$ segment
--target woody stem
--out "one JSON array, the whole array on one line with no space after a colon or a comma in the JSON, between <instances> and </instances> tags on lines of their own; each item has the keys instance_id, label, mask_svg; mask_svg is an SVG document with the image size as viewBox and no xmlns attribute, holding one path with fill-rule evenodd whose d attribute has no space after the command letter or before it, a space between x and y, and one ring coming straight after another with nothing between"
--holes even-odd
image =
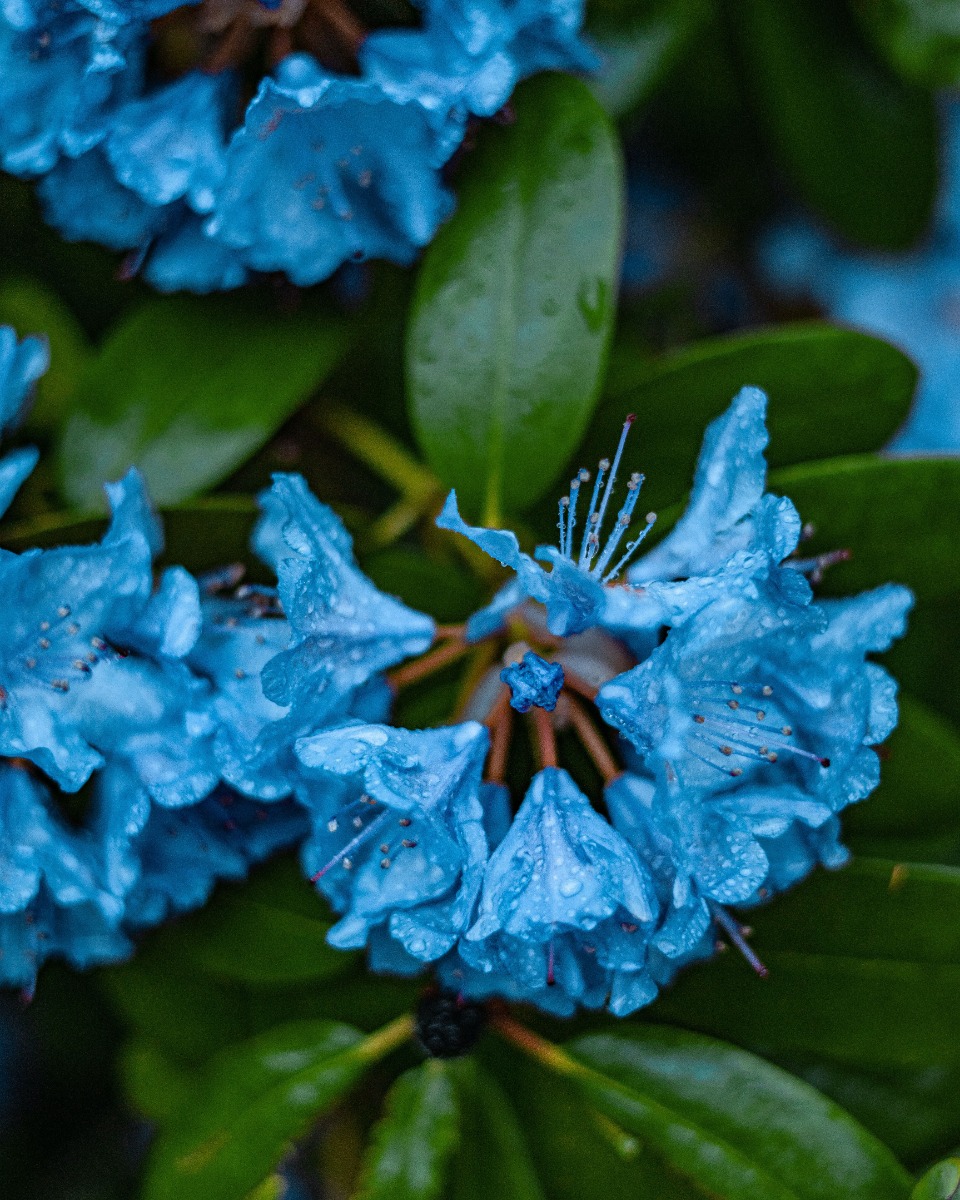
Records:
<instances>
[{"instance_id":1,"label":"woody stem","mask_svg":"<svg viewBox=\"0 0 960 1200\"><path fill-rule=\"evenodd\" d=\"M584 707L575 697L568 695L566 699L570 721L577 735L606 784L613 782L622 772L600 732L593 723Z\"/></svg>"}]
</instances>

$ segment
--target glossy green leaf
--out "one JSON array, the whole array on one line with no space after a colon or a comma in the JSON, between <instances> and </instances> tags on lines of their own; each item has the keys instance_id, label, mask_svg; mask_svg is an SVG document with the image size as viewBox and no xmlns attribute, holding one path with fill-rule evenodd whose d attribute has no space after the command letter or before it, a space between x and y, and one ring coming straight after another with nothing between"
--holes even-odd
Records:
<instances>
[{"instance_id":1,"label":"glossy green leaf","mask_svg":"<svg viewBox=\"0 0 960 1200\"><path fill-rule=\"evenodd\" d=\"M907 1177L890 1152L838 1107L795 1077L737 1048L677 1029L631 1027L577 1039L566 1048L588 1071L575 1076L590 1102L709 1194L728 1200L857 1200L904 1200L909 1190Z\"/></svg>"},{"instance_id":2,"label":"glossy green leaf","mask_svg":"<svg viewBox=\"0 0 960 1200\"><path fill-rule=\"evenodd\" d=\"M449 1161L458 1141L458 1104L449 1064L441 1060L432 1059L405 1073L396 1080L387 1096L385 1114L374 1129L364 1161L358 1200L433 1200L441 1194Z\"/></svg>"},{"instance_id":3,"label":"glossy green leaf","mask_svg":"<svg viewBox=\"0 0 960 1200\"><path fill-rule=\"evenodd\" d=\"M955 592L960 574L960 539L955 535L960 514L960 458L916 459L858 456L811 463L770 473L770 490L791 497L805 522L813 524L816 536L803 546L805 555L843 547L851 552L850 560L830 568L818 590L826 594L849 593L890 581L908 584L919 598L932 599Z\"/></svg>"},{"instance_id":4,"label":"glossy green leaf","mask_svg":"<svg viewBox=\"0 0 960 1200\"><path fill-rule=\"evenodd\" d=\"M900 718L896 729L884 746L880 788L865 803L852 806L844 815L845 834L855 847L865 838L931 835L943 831L960 831L960 734L953 725L919 702L902 694L899 700Z\"/></svg>"},{"instance_id":5,"label":"glossy green leaf","mask_svg":"<svg viewBox=\"0 0 960 1200\"><path fill-rule=\"evenodd\" d=\"M348 1026L321 1021L285 1025L226 1051L214 1062L203 1087L181 1112L176 1123L161 1134L148 1163L144 1194L146 1200L242 1200L270 1174L293 1140L304 1133L310 1122L336 1102L357 1080L371 1059L361 1034Z\"/></svg>"},{"instance_id":6,"label":"glossy green leaf","mask_svg":"<svg viewBox=\"0 0 960 1200\"><path fill-rule=\"evenodd\" d=\"M960 1195L960 1158L950 1158L936 1165L928 1171L918 1183L911 1194L910 1200L956 1200Z\"/></svg>"},{"instance_id":7,"label":"glossy green leaf","mask_svg":"<svg viewBox=\"0 0 960 1200\"><path fill-rule=\"evenodd\" d=\"M751 941L770 972L766 979L758 979L734 953L688 970L659 999L652 1014L777 1055L811 1054L870 1068L930 1066L960 1062L960 1010L954 1001L960 982L960 869L870 860L858 860L838 873L819 872L789 893L748 914L754 933Z\"/></svg>"},{"instance_id":8,"label":"glossy green leaf","mask_svg":"<svg viewBox=\"0 0 960 1200\"><path fill-rule=\"evenodd\" d=\"M703 1200L704 1191L675 1172L632 1135L585 1103L581 1091L567 1080L561 1079L530 1060L520 1060L514 1052L499 1061L497 1075L509 1089L510 1104L514 1107L544 1192L552 1200L611 1200L615 1197L640 1197L644 1200ZM500 1193L492 1188L468 1200L485 1200Z\"/></svg>"},{"instance_id":9,"label":"glossy green leaf","mask_svg":"<svg viewBox=\"0 0 960 1200\"><path fill-rule=\"evenodd\" d=\"M580 437L594 405L613 317L623 199L621 155L608 119L585 85L565 76L541 76L520 87L513 101L517 119L511 127L485 129L459 187L459 210L427 251L419 275L407 341L407 371L412 421L424 455L445 483L458 488L466 513L494 517L502 507L522 508L548 488Z\"/></svg>"},{"instance_id":10,"label":"glossy green leaf","mask_svg":"<svg viewBox=\"0 0 960 1200\"><path fill-rule=\"evenodd\" d=\"M156 504L174 504L220 481L262 445L317 388L345 349L345 328L311 310L278 318L238 300L178 296L155 300L139 308L116 327L83 375L58 449L63 494L74 507L85 510L103 508L102 483L120 477L132 464L142 469Z\"/></svg>"},{"instance_id":11,"label":"glossy green leaf","mask_svg":"<svg viewBox=\"0 0 960 1200\"><path fill-rule=\"evenodd\" d=\"M742 385L760 386L768 393L769 461L773 467L880 449L902 424L909 410L917 380L917 368L901 351L876 337L816 322L806 322L715 338L651 359L618 357L618 370L592 420L587 437L568 467L589 466L612 452L626 414L637 413L629 464L645 471L644 504L656 508L679 498L689 487L706 425L727 408Z\"/></svg>"},{"instance_id":12,"label":"glossy green leaf","mask_svg":"<svg viewBox=\"0 0 960 1200\"><path fill-rule=\"evenodd\" d=\"M590 83L593 92L612 116L619 117L644 103L652 94L704 21L708 10L700 0L607 0L597 0L591 7L591 39L602 60L601 69Z\"/></svg>"},{"instance_id":13,"label":"glossy green leaf","mask_svg":"<svg viewBox=\"0 0 960 1200\"><path fill-rule=\"evenodd\" d=\"M901 249L922 236L930 216L937 182L937 129L932 95L903 83L860 42L856 25L844 6L832 0L743 0L737 8L747 69L756 93L757 110L769 136L804 199L848 237L866 245L886 249Z\"/></svg>"},{"instance_id":14,"label":"glossy green leaf","mask_svg":"<svg viewBox=\"0 0 960 1200\"><path fill-rule=\"evenodd\" d=\"M80 379L92 352L84 332L73 313L55 293L34 279L13 276L0 282L0 322L14 327L20 336L38 333L48 338L51 358L49 368L37 383L35 402L27 417L26 428L47 431L63 418L71 403Z\"/></svg>"},{"instance_id":15,"label":"glossy green leaf","mask_svg":"<svg viewBox=\"0 0 960 1200\"><path fill-rule=\"evenodd\" d=\"M461 1111L461 1134L459 1147L451 1171L451 1200L544 1200L544 1193L531 1158L524 1130L519 1124L510 1099L492 1076L486 1072L474 1058L459 1061L455 1077Z\"/></svg>"},{"instance_id":16,"label":"glossy green leaf","mask_svg":"<svg viewBox=\"0 0 960 1200\"><path fill-rule=\"evenodd\" d=\"M886 57L892 67L906 78L922 86L934 88L954 87L960 84L960 9L955 0L853 0L853 10L860 20L865 33Z\"/></svg>"}]
</instances>

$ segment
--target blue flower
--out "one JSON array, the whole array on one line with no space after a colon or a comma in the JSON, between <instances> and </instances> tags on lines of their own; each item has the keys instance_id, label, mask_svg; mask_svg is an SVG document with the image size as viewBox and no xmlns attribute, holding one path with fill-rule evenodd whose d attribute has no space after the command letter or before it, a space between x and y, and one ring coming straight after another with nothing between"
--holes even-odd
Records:
<instances>
[{"instance_id":1,"label":"blue flower","mask_svg":"<svg viewBox=\"0 0 960 1200\"><path fill-rule=\"evenodd\" d=\"M367 80L344 79L322 73L305 54L284 61L276 79L265 79L229 149L226 180L207 230L211 236L240 252L244 264L261 271L284 270L294 282L305 285L326 277L345 261L375 256L408 265L452 210L453 202L431 160L433 140L424 108L413 102L399 104Z\"/></svg>"},{"instance_id":2,"label":"blue flower","mask_svg":"<svg viewBox=\"0 0 960 1200\"><path fill-rule=\"evenodd\" d=\"M454 204L440 172L463 140L469 115L489 116L504 105L518 80L539 70L592 68L595 59L579 39L583 0L491 0L483 4L428 4L422 29L347 36L346 54L359 58L360 74L334 74L319 63L332 46L299 2L247 4L242 20L267 35L271 70L245 106L238 80L255 82L262 63L244 63L230 4L105 0L6 0L0 7L0 164L21 176L44 176L41 191L47 217L70 239L91 239L135 254L125 264L163 290L238 287L252 271L284 271L296 284L311 285L349 261L378 256L407 265L431 238ZM203 46L203 56L183 65L183 46ZM288 53L292 42L312 52Z\"/></svg>"},{"instance_id":3,"label":"blue flower","mask_svg":"<svg viewBox=\"0 0 960 1200\"><path fill-rule=\"evenodd\" d=\"M26 414L36 381L46 372L49 361L49 348L44 338L26 338L19 343L14 331L9 326L0 326L0 434L17 426ZM38 457L36 449L27 448L5 456L0 462L0 517L4 514L19 488L35 467Z\"/></svg>"},{"instance_id":4,"label":"blue flower","mask_svg":"<svg viewBox=\"0 0 960 1200\"><path fill-rule=\"evenodd\" d=\"M150 534L130 515L133 508L140 512L141 485L135 473L110 493L115 517L101 544L0 556L0 578L10 606L9 619L0 632L0 753L31 759L66 790L77 790L103 759L80 730L73 689L82 690L93 676L94 667L115 654L111 641L115 634L130 627L151 596L152 584Z\"/></svg>"},{"instance_id":5,"label":"blue flower","mask_svg":"<svg viewBox=\"0 0 960 1200\"><path fill-rule=\"evenodd\" d=\"M381 593L355 565L349 535L335 514L311 495L302 476L277 475L267 501L270 522L280 518L285 545L277 566L279 599L291 629L290 647L273 657L260 672L265 697L280 706L291 705L303 719L318 727L343 708L356 692L388 668L430 647L436 630L432 619Z\"/></svg>"},{"instance_id":6,"label":"blue flower","mask_svg":"<svg viewBox=\"0 0 960 1200\"><path fill-rule=\"evenodd\" d=\"M245 878L249 867L277 850L301 840L308 829L304 811L291 802L265 805L252 802L222 787L197 803L174 809L157 806L137 778L120 760L112 761L98 777L92 831L104 885L122 906L123 928L128 932L155 925L172 915L204 904L217 881Z\"/></svg>"},{"instance_id":7,"label":"blue flower","mask_svg":"<svg viewBox=\"0 0 960 1200\"><path fill-rule=\"evenodd\" d=\"M890 446L897 453L960 451L960 342L957 335L957 295L960 282L960 105L952 100L945 110L943 135L946 165L933 231L918 248L900 255L856 250L841 245L830 235L802 218L785 219L762 238L758 248L759 264L769 285L787 298L812 298L832 320L857 327L889 340L909 354L921 368L921 381L910 417Z\"/></svg>"},{"instance_id":8,"label":"blue flower","mask_svg":"<svg viewBox=\"0 0 960 1200\"><path fill-rule=\"evenodd\" d=\"M507 835L492 856L484 876L477 917L460 946L460 956L477 972L506 972L525 993L537 995L554 986L569 1004L598 1007L608 1000L611 1010L621 1015L649 1002L657 990L647 970L647 944L658 907L650 876L627 842L596 812L565 771L549 767L537 773Z\"/></svg>"},{"instance_id":9,"label":"blue flower","mask_svg":"<svg viewBox=\"0 0 960 1200\"><path fill-rule=\"evenodd\" d=\"M440 729L414 732L377 725L349 724L298 740L297 754L307 770L333 777L300 794L311 809L314 833L304 848L304 866L344 915L328 936L332 944L346 949L365 946L375 930L388 934L417 965L438 960L453 948L472 917L488 852L480 797L483 766L489 744L486 730L475 722Z\"/></svg>"},{"instance_id":10,"label":"blue flower","mask_svg":"<svg viewBox=\"0 0 960 1200\"><path fill-rule=\"evenodd\" d=\"M501 671L500 677L511 689L511 706L522 714L535 705L551 712L555 709L564 681L564 673L561 664L548 662L532 651L527 651L519 662L513 663Z\"/></svg>"},{"instance_id":11,"label":"blue flower","mask_svg":"<svg viewBox=\"0 0 960 1200\"><path fill-rule=\"evenodd\" d=\"M25 767L0 763L0 984L32 987L38 967L50 956L63 956L79 967L128 952L129 942L118 930L122 907L99 879L94 848L89 838L71 832L60 817L48 789Z\"/></svg>"},{"instance_id":12,"label":"blue flower","mask_svg":"<svg viewBox=\"0 0 960 1200\"><path fill-rule=\"evenodd\" d=\"M597 626L623 636L647 633L666 623L674 623L729 588L745 589L756 579L766 579L798 543L800 520L791 501L765 494L766 396L756 388L744 388L706 433L687 510L664 540L627 571L628 587L614 586L654 525L655 514L650 513L632 539L628 535L644 477L635 472L628 480L626 495L605 542L602 537L632 416L627 420L613 462L602 460L593 487L579 548L576 543L581 489L590 480L587 471L580 471L559 506L559 547L539 546L535 558L552 566L549 573L521 549L514 533L468 526L459 515L455 492L451 492L436 524L465 536L517 575L486 608L470 619L467 635L478 639L499 630L507 613L528 597L546 606L548 631L561 638ZM789 597L809 597L809 590L799 571L778 574L777 583Z\"/></svg>"},{"instance_id":13,"label":"blue flower","mask_svg":"<svg viewBox=\"0 0 960 1200\"><path fill-rule=\"evenodd\" d=\"M666 639L645 662L601 687L597 702L602 716L625 734L639 751L641 775L629 773L607 785L607 804L615 824L653 869L667 914L653 944L669 958L692 952L717 915L716 905L754 903L806 875L819 861L835 867L845 861L834 814L871 793L879 781L879 761L871 747L887 738L896 721L895 685L883 668L866 660L866 653L884 650L902 633L912 598L905 588L889 586L851 599L789 609L732 596L714 602Z\"/></svg>"}]
</instances>

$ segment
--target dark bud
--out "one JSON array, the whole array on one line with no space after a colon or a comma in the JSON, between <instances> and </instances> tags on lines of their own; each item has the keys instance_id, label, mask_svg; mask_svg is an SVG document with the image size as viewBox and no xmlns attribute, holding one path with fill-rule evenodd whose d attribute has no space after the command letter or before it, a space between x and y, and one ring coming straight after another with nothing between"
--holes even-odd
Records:
<instances>
[{"instance_id":1,"label":"dark bud","mask_svg":"<svg viewBox=\"0 0 960 1200\"><path fill-rule=\"evenodd\" d=\"M486 1024L487 1014L484 1006L465 1000L450 992L435 992L427 995L422 999L417 1009L415 1030L418 1042L427 1055L438 1058L451 1058L463 1056L470 1052L477 1042Z\"/></svg>"}]
</instances>

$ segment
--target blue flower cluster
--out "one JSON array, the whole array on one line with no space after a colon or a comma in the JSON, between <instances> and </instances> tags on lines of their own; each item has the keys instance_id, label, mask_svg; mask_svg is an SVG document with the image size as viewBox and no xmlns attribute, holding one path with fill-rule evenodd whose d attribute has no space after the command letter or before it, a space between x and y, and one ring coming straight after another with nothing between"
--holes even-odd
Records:
<instances>
[{"instance_id":1,"label":"blue flower cluster","mask_svg":"<svg viewBox=\"0 0 960 1200\"><path fill-rule=\"evenodd\" d=\"M377 256L406 265L429 240L454 206L441 171L464 139L469 118L492 116L505 105L519 79L545 69L577 70L594 66L593 56L579 38L584 0L424 0L419 28L366 32L337 0L0 0L0 164L15 175L41 179L39 190L48 220L70 240L92 240L129 253L128 271L140 270L157 289L205 292L239 286L253 272L283 272L300 286L323 280L344 262ZM320 60L332 54L356 63L358 75L329 70ZM265 59L272 67L250 95L250 68Z\"/></svg>"},{"instance_id":2,"label":"blue flower cluster","mask_svg":"<svg viewBox=\"0 0 960 1200\"><path fill-rule=\"evenodd\" d=\"M0 981L31 987L38 965L53 953L80 965L122 957L136 931L203 902L217 878L234 878L279 846L299 841L305 871L339 915L329 941L344 950L367 947L374 970L412 975L432 965L443 982L467 996L526 1000L563 1015L585 1005L624 1015L649 1002L682 964L711 953L720 935L753 955L727 905L753 905L822 865L843 863L837 814L877 786L879 744L896 724L895 684L868 656L903 632L912 596L895 585L847 600L814 603L804 560L793 558L802 526L791 501L765 493L765 396L748 387L707 431L687 512L653 550L639 557L655 515L635 519L643 477L630 475L622 501L613 502L630 419L612 461L577 475L559 507L559 544L527 556L512 533L466 525L451 494L437 523L475 543L514 575L463 629L445 629L376 589L355 564L348 532L298 476L280 475L264 496L253 548L277 575L277 588L239 587L228 571L197 580L177 566L155 573L160 531L135 472L108 489L113 519L100 544L0 556L11 613L0 639ZM414 731L389 723L395 691L465 654L476 656L470 693L452 724ZM1 339L4 412L15 415L45 361L42 346ZM511 737L519 720L529 723L539 759L531 779ZM572 739L580 744L576 777L564 764Z\"/></svg>"},{"instance_id":3,"label":"blue flower cluster","mask_svg":"<svg viewBox=\"0 0 960 1200\"><path fill-rule=\"evenodd\" d=\"M759 248L760 266L770 286L788 298L812 298L833 318L882 337L902 347L922 367L922 381L911 416L890 447L897 453L960 452L960 105L953 101L944 112L945 172L933 230L921 247L902 255L860 252L842 247L822 230L802 218L782 223L767 234Z\"/></svg>"},{"instance_id":4,"label":"blue flower cluster","mask_svg":"<svg viewBox=\"0 0 960 1200\"><path fill-rule=\"evenodd\" d=\"M878 758L870 747L886 738L896 721L895 685L866 655L884 649L903 631L911 594L894 585L848 600L814 604L803 561L791 559L802 529L792 503L765 493L765 397L746 388L707 432L688 511L653 551L634 561L654 518L651 513L630 533L643 479L633 474L616 514L610 506L630 421L613 462L601 462L587 508L580 496L590 478L579 472L559 509L559 545L524 554L513 533L467 526L451 494L437 523L467 537L515 575L465 629L468 642L504 642L503 662L479 681L465 721L418 733L355 717L297 740L294 751L310 784L299 789L314 830L303 850L305 868L342 915L330 938L338 947L368 947L374 970L410 974L434 963L442 981L467 996L520 998L562 1015L581 1005L626 1014L649 1002L683 963L712 953L718 934L738 944L759 969L727 905L752 905L795 882L820 863L835 867L845 861L836 814L877 786ZM513 812L508 762L513 711L529 714L542 762ZM578 737L597 767L597 788L559 766L558 735Z\"/></svg>"},{"instance_id":5,"label":"blue flower cluster","mask_svg":"<svg viewBox=\"0 0 960 1200\"><path fill-rule=\"evenodd\" d=\"M309 495L300 479L280 478L266 497L256 547L280 576L277 590L247 589L227 597L219 577L199 581L177 566L155 574L154 561L162 548L160 530L136 472L107 488L113 517L100 544L0 554L0 569L10 610L0 640L0 982L31 988L41 962L58 955L79 966L126 957L135 932L205 901L217 879L243 877L251 863L305 836L305 812L291 797L296 737L354 714L381 715L389 698L382 670L431 644L434 623L376 591L353 564L349 537L338 519ZM0 416L13 420L46 360L45 346L0 329ZM24 450L1 462L7 502L36 457Z\"/></svg>"}]
</instances>

